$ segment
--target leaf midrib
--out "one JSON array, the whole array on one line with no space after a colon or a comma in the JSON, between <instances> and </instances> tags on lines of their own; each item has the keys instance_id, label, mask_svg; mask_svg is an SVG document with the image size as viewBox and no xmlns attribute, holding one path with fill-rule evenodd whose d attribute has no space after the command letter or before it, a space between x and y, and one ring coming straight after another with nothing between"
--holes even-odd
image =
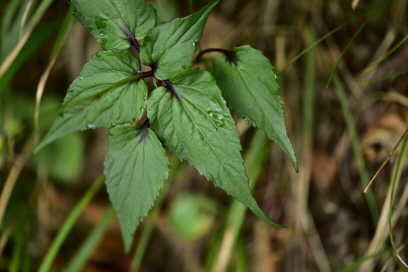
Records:
<instances>
[{"instance_id":1,"label":"leaf midrib","mask_svg":"<svg viewBox=\"0 0 408 272\"><path fill-rule=\"evenodd\" d=\"M266 118L271 125L273 123L262 107L260 105L259 101L257 97L249 86L247 82L244 78L239 69L237 72L237 73L248 90L250 90L249 94L250 93L253 96L256 101L257 105L258 105L262 112L264 117L262 118ZM284 138L283 140L279 133L278 134L273 127L273 125L271 129L275 132L274 133L279 139L282 145L288 148L285 143ZM251 124L252 122L255 126L256 124L256 118L252 118L251 116ZM278 115L282 113L277 113L272 104L271 107L276 114ZM250 76L252 75L247 74Z\"/></svg>"},{"instance_id":2,"label":"leaf midrib","mask_svg":"<svg viewBox=\"0 0 408 272\"><path fill-rule=\"evenodd\" d=\"M204 11L201 15L202 16L198 16L200 12L197 13L192 15L191 16L190 18L183 18L179 19L180 22L176 27L181 25L186 21L193 19L191 18L195 16L199 17L197 18L193 24L186 32L182 33L182 35L174 44L169 47L168 48L166 44L167 49L164 51L162 55L157 57L158 58L153 59L153 55L152 58L151 58L153 62L158 62L160 65L160 59L162 59L166 57L170 50L180 42L185 36L191 32L194 32L194 34L190 36L194 37L194 35L197 31L196 30L197 26L195 25L202 19L204 14L207 13L209 13L208 9L212 9L212 7L207 7L207 10ZM182 42L187 42L187 41L189 38ZM162 29L161 33L165 32ZM182 20L185 19L185 21Z\"/></svg>"},{"instance_id":3,"label":"leaf midrib","mask_svg":"<svg viewBox=\"0 0 408 272\"><path fill-rule=\"evenodd\" d=\"M101 14L102 14L107 18L115 25L117 26L120 31L120 25L119 25L114 21L110 18L111 17L105 14L107 13L102 12L104 11L100 9L96 4L94 0L90 0L94 6L98 9ZM121 15L118 12L119 16ZM98 31L99 33L99 30L97 27ZM108 1L111 2L111 0ZM116 8L115 9L117 12ZM121 19L123 20L122 17Z\"/></svg>"},{"instance_id":4,"label":"leaf midrib","mask_svg":"<svg viewBox=\"0 0 408 272\"><path fill-rule=\"evenodd\" d=\"M218 160L221 164L225 170L226 173L228 173L228 176L231 182L233 183L233 179L234 180L229 170L224 163L222 159L221 161L219 154L216 151L212 143L208 140L207 136L203 133L200 127L194 121L189 111L185 109L183 105L179 102L176 102L181 104L181 107L190 119L194 126L195 127L196 127L198 132L205 138L207 143L208 143L211 148L211 149L216 156ZM221 134L225 142L229 142L225 139L224 135ZM210 172L208 168L206 168L208 172ZM185 97L181 98L184 99L184 98ZM217 132L218 131L214 132L217 133ZM216 174L219 175L219 173ZM177 127L176 130L177 132ZM212 181L215 182L217 181Z\"/></svg>"},{"instance_id":5,"label":"leaf midrib","mask_svg":"<svg viewBox=\"0 0 408 272\"><path fill-rule=\"evenodd\" d=\"M135 76L126 78L119 81L111 85L110 85L104 89L100 90L97 94L93 94L99 96L99 99L95 99L89 103L84 105L87 107L92 106L95 102L104 97L108 94L113 90L123 86L124 85L133 81L132 79L136 77L137 75ZM75 103L74 99L79 99L79 96L83 93L78 93L78 94L68 101L67 100L62 110L63 112L64 108L80 105L83 105L83 103ZM92 88L90 91L94 90L93 89L99 87L97 86L93 86L86 90L88 90ZM76 85L77 88L84 89L84 88L77 86ZM91 97L91 95L88 97L84 97L84 99ZM107 84L103 84L102 86L105 85L109 85ZM137 86L139 85L136 82ZM75 104L76 105L71 105L71 104Z\"/></svg>"}]
</instances>

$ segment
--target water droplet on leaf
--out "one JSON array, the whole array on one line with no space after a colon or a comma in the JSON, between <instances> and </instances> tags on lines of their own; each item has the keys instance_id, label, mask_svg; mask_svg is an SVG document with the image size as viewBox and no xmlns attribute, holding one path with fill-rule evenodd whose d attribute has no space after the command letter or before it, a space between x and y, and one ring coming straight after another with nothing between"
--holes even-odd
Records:
<instances>
[{"instance_id":1,"label":"water droplet on leaf","mask_svg":"<svg viewBox=\"0 0 408 272\"><path fill-rule=\"evenodd\" d=\"M95 20L95 24L97 28L98 32L97 39L98 43L100 43L102 47L104 47L108 39L108 36L106 32L106 19L100 17L96 17Z\"/></svg>"},{"instance_id":2,"label":"water droplet on leaf","mask_svg":"<svg viewBox=\"0 0 408 272\"><path fill-rule=\"evenodd\" d=\"M224 127L225 125L225 120L223 115L217 112L213 112L209 111L208 113L209 115L214 121L217 125L218 127L216 128L217 130L219 126L220 127Z\"/></svg>"},{"instance_id":3,"label":"water droplet on leaf","mask_svg":"<svg viewBox=\"0 0 408 272\"><path fill-rule=\"evenodd\" d=\"M96 17L95 20L95 25L99 31L102 30L106 30L106 22L107 20L101 17Z\"/></svg>"},{"instance_id":4,"label":"water droplet on leaf","mask_svg":"<svg viewBox=\"0 0 408 272\"><path fill-rule=\"evenodd\" d=\"M96 125L92 124L88 124L87 127L89 129L95 129L96 127Z\"/></svg>"},{"instance_id":5,"label":"water droplet on leaf","mask_svg":"<svg viewBox=\"0 0 408 272\"><path fill-rule=\"evenodd\" d=\"M182 69L185 70L187 68L186 65L182 65Z\"/></svg>"},{"instance_id":6,"label":"water droplet on leaf","mask_svg":"<svg viewBox=\"0 0 408 272\"><path fill-rule=\"evenodd\" d=\"M192 45L193 47L197 47L199 42L198 40L194 40Z\"/></svg>"},{"instance_id":7,"label":"water droplet on leaf","mask_svg":"<svg viewBox=\"0 0 408 272\"><path fill-rule=\"evenodd\" d=\"M144 43L140 44L141 49L142 48L146 47L146 44L143 42Z\"/></svg>"},{"instance_id":8,"label":"water droplet on leaf","mask_svg":"<svg viewBox=\"0 0 408 272\"><path fill-rule=\"evenodd\" d=\"M210 108L207 111L208 114L211 119L215 122L216 126L216 130L218 130L219 127L225 127L225 121L224 112L217 102L216 101L212 101L211 104Z\"/></svg>"},{"instance_id":9,"label":"water droplet on leaf","mask_svg":"<svg viewBox=\"0 0 408 272\"><path fill-rule=\"evenodd\" d=\"M107 41L108 37L106 34L100 34L97 38L97 42L100 43L102 47L104 47Z\"/></svg>"},{"instance_id":10,"label":"water droplet on leaf","mask_svg":"<svg viewBox=\"0 0 408 272\"><path fill-rule=\"evenodd\" d=\"M277 75L275 75L275 79L278 79Z\"/></svg>"},{"instance_id":11,"label":"water droplet on leaf","mask_svg":"<svg viewBox=\"0 0 408 272\"><path fill-rule=\"evenodd\" d=\"M148 36L147 35L144 39L144 42L149 42L150 41L150 37Z\"/></svg>"}]
</instances>

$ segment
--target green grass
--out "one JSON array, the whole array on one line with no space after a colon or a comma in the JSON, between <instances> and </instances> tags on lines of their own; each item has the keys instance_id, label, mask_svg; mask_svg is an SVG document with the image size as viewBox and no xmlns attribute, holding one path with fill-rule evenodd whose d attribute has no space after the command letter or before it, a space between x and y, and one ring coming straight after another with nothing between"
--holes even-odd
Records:
<instances>
[{"instance_id":1,"label":"green grass","mask_svg":"<svg viewBox=\"0 0 408 272\"><path fill-rule=\"evenodd\" d=\"M69 263L68 267L63 272L71 272L82 271L88 259L95 250L100 242L103 238L110 224L114 218L115 214L112 207L110 205L105 211L102 218L99 222L91 231L91 232L84 242L81 245L77 252L72 258Z\"/></svg>"},{"instance_id":2,"label":"green grass","mask_svg":"<svg viewBox=\"0 0 408 272\"><path fill-rule=\"evenodd\" d=\"M389 233L390 241L396 255L403 265L408 268L408 266L404 260L403 260L399 254L399 250L398 250L393 237L393 227L392 223L393 211L393 207L395 196L395 191L397 188L397 183L400 177L399 172L402 165L403 159L405 154L406 148L408 141L408 136L405 136L401 146L400 151L398 155L397 161L395 165L391 186L391 193L389 209L388 221Z\"/></svg>"},{"instance_id":3,"label":"green grass","mask_svg":"<svg viewBox=\"0 0 408 272\"><path fill-rule=\"evenodd\" d=\"M72 229L75 223L79 218L84 210L95 195L104 185L104 176L100 176L94 183L87 191L76 205L67 218L61 227L57 235L54 239L44 258L43 259L38 271L41 272L45 272L50 271L53 261L57 254L63 243L66 239L69 233Z\"/></svg>"},{"instance_id":4,"label":"green grass","mask_svg":"<svg viewBox=\"0 0 408 272\"><path fill-rule=\"evenodd\" d=\"M353 115L343 85L337 75L333 74L333 79L335 90L337 96L342 109L342 111L346 124L347 129L350 139L354 155L357 165L360 176L362 191L366 188L369 182L369 177L360 143ZM372 191L368 191L365 196L371 217L374 225L376 225L378 221L379 217L378 207L374 196Z\"/></svg>"}]
</instances>

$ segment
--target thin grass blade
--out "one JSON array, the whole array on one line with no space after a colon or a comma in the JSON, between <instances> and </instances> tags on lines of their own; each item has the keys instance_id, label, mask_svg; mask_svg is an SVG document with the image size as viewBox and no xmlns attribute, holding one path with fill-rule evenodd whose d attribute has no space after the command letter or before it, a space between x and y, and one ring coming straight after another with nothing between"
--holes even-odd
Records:
<instances>
[{"instance_id":1,"label":"thin grass blade","mask_svg":"<svg viewBox=\"0 0 408 272\"><path fill-rule=\"evenodd\" d=\"M52 263L57 254L59 250L75 223L79 218L86 207L95 195L103 185L105 179L102 174L87 191L80 200L69 215L60 229L57 235L54 239L39 268L38 272L47 272L51 270Z\"/></svg>"},{"instance_id":2,"label":"thin grass blade","mask_svg":"<svg viewBox=\"0 0 408 272\"><path fill-rule=\"evenodd\" d=\"M333 74L333 80L335 87L336 94L339 100L342 110L343 115L346 122L347 130L350 138L353 151L356 161L362 185L363 191L369 183L369 178L361 147L359 140L357 131L356 126L346 94L343 86L337 74ZM376 225L378 221L379 217L378 207L375 200L373 193L369 190L365 195L374 225Z\"/></svg>"},{"instance_id":3,"label":"thin grass blade","mask_svg":"<svg viewBox=\"0 0 408 272\"><path fill-rule=\"evenodd\" d=\"M95 226L90 234L87 238L82 244L78 251L75 255L71 260L68 267L63 272L70 272L83 271L84 265L85 267L86 262L94 251L102 239L115 215L113 208L110 205L106 210L102 218L99 223Z\"/></svg>"},{"instance_id":4,"label":"thin grass blade","mask_svg":"<svg viewBox=\"0 0 408 272\"><path fill-rule=\"evenodd\" d=\"M400 255L394 240L392 231L393 229L392 223L393 211L393 207L395 195L395 191L397 188L397 182L399 178L398 174L400 169L401 168L403 159L405 154L405 150L408 142L408 136L405 136L400 150L393 175L393 176L390 201L388 219L389 233L390 241L396 255L400 261L404 266L408 268L408 266L405 261L404 261Z\"/></svg>"},{"instance_id":5,"label":"thin grass blade","mask_svg":"<svg viewBox=\"0 0 408 272\"><path fill-rule=\"evenodd\" d=\"M220 247L217 251L216 259L211 271L225 271L228 263L230 259L240 231L241 230L247 208L238 201L234 200L231 205L227 215L227 222ZM252 189L255 185L264 163L268 155L271 142L266 137L260 130L257 130L255 135L251 142L251 144L244 157L244 163L249 179L249 187Z\"/></svg>"}]
</instances>

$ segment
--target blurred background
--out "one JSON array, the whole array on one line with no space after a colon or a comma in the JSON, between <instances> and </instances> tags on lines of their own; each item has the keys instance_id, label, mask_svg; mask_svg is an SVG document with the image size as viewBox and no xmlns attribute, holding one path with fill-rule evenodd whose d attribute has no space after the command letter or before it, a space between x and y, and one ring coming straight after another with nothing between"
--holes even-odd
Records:
<instances>
[{"instance_id":1,"label":"blurred background","mask_svg":"<svg viewBox=\"0 0 408 272\"><path fill-rule=\"evenodd\" d=\"M408 110L408 2L399 0L288 0L222 0L210 14L199 50L210 48L230 48L248 44L264 53L276 68L289 136L299 159L299 173L295 172L284 152L256 129L237 119L246 167L255 198L271 219L289 227L284 229L268 225L208 181L187 163L171 157L172 170L155 206L138 228L130 254L124 253L118 224L110 206L102 174L108 129L99 129L71 134L57 140L39 152L33 153L34 144L47 132L58 112L69 85L79 74L83 66L100 47L88 30L72 18L67 1L37 0L0 0L0 186L0 271L250 271L263 272L322 271L408 271L403 261L408 261L408 211L406 204L408 197L407 168L404 159L405 139L366 193L362 192L384 160L406 131ZM159 21L163 22L198 11L211 1L197 0L155 0L150 2L158 11ZM205 62L195 66L210 70L216 54L205 54Z\"/></svg>"}]
</instances>

